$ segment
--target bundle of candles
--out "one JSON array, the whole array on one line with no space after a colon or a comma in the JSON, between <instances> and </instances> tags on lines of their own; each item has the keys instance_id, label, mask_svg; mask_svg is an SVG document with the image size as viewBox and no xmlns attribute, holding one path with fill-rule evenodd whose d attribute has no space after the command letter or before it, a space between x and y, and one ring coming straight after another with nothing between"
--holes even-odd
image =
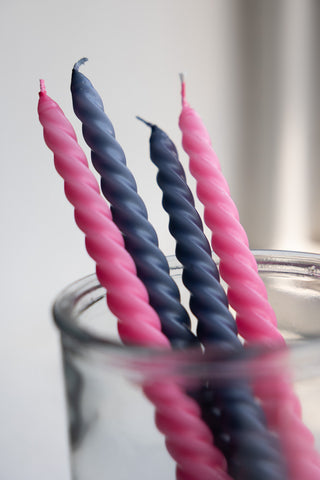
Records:
<instances>
[{"instance_id":1,"label":"bundle of candles","mask_svg":"<svg viewBox=\"0 0 320 480\"><path fill-rule=\"evenodd\" d=\"M217 158L212 148L209 136L200 118L186 101L185 83L182 77L182 109L179 121L183 147L189 158L190 171L197 183L197 194L204 207L204 221L212 233L210 245L204 233L202 221L198 213L174 144L162 129L138 117L151 128L150 147L151 160L158 168L157 182L163 193L163 206L169 216L169 229L176 241L176 255L183 268L183 281L190 293L190 309L197 320L196 332L192 331L189 315L181 303L178 287L170 275L167 260L159 248L157 234L148 220L145 204L138 194L135 179L127 166L124 152L116 139L113 125L105 112L102 100L87 77L78 70L87 59L82 59L73 67L71 88L74 112L81 122L84 139L90 148L92 164L101 177L101 190L77 141L74 129L56 102L49 97L41 79L38 110L46 144L53 151L56 170L64 179L65 193L75 210L75 222L84 233L87 252L95 260L97 279L106 290L107 304L118 320L119 337L125 345L137 345L168 349L200 348L204 351L216 345L231 353L251 345L285 345L256 263ZM313 436L302 421L300 404L287 378L280 373L273 375L273 393L258 383L252 388L244 382L238 382L236 386L216 389L211 385L190 394L171 380L142 385L144 393L155 406L157 427L164 434L167 450L176 462L176 476L178 480L284 480L315 480L320 478L320 457L315 449ZM219 271L212 257L212 249L220 260ZM220 275L228 287L226 293L220 282ZM276 392L277 404L270 399ZM229 306L237 313L234 319Z\"/></svg>"}]
</instances>

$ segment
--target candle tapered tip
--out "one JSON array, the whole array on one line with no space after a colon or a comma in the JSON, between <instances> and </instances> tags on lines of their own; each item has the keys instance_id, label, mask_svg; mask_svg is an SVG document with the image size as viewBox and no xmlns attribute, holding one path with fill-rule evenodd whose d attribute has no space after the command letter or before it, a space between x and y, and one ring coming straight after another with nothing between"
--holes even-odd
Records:
<instances>
[{"instance_id":1,"label":"candle tapered tip","mask_svg":"<svg viewBox=\"0 0 320 480\"><path fill-rule=\"evenodd\" d=\"M179 73L180 80L181 84L181 93L182 105L184 105L186 104L186 100L185 95L186 97L185 90L185 74L183 73Z\"/></svg>"},{"instance_id":2,"label":"candle tapered tip","mask_svg":"<svg viewBox=\"0 0 320 480\"><path fill-rule=\"evenodd\" d=\"M73 70L79 70L79 67L84 64L84 63L88 61L88 58L86 57L81 58L78 62L75 63L73 68L75 69Z\"/></svg>"},{"instance_id":3,"label":"candle tapered tip","mask_svg":"<svg viewBox=\"0 0 320 480\"><path fill-rule=\"evenodd\" d=\"M153 126L155 125L143 119L139 116L136 116L137 119L145 124L151 128L155 127Z\"/></svg>"},{"instance_id":4,"label":"candle tapered tip","mask_svg":"<svg viewBox=\"0 0 320 480\"><path fill-rule=\"evenodd\" d=\"M185 81L185 75L182 71L180 74L179 72L179 76L181 84L183 84Z\"/></svg>"},{"instance_id":5,"label":"candle tapered tip","mask_svg":"<svg viewBox=\"0 0 320 480\"><path fill-rule=\"evenodd\" d=\"M40 79L40 93L42 94L46 94L46 90L45 83L43 79Z\"/></svg>"}]
</instances>

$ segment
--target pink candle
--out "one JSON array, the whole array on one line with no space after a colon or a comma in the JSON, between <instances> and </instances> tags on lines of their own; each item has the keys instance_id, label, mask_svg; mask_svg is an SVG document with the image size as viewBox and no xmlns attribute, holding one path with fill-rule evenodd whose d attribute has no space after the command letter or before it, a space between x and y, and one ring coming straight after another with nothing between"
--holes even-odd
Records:
<instances>
[{"instance_id":1,"label":"pink candle","mask_svg":"<svg viewBox=\"0 0 320 480\"><path fill-rule=\"evenodd\" d=\"M228 287L228 297L230 305L234 308L239 332L248 344L255 343L286 345L278 329L275 314L268 300L265 286L258 272L257 264L249 246L248 238L239 221L238 211L231 197L227 183L222 173L219 161L212 147L209 135L200 117L188 104L185 97L185 84L182 77L182 109L179 121L179 125L182 132L182 145L189 157L190 172L197 181L197 196L204 206L204 219L212 234L211 242L213 250L220 258L220 272ZM270 427L277 431L288 462L290 480L314 480L320 478L320 458L314 448L314 438L301 420L301 411L299 401L292 390L289 378L275 371L273 389L263 389L261 385L257 385L257 393L260 397L266 412ZM275 396L279 399L277 404L272 400Z\"/></svg>"},{"instance_id":2,"label":"pink candle","mask_svg":"<svg viewBox=\"0 0 320 480\"><path fill-rule=\"evenodd\" d=\"M249 248L248 238L239 220L238 211L231 197L227 183L221 171L219 160L212 148L209 135L199 116L187 103L185 97L185 83L182 81L182 111L180 116L179 125L183 134L182 141L184 150L188 153L190 162L190 171L197 181L197 194L204 207L205 222L212 232L211 242L213 250L220 258L220 270L221 276L228 285L228 301L237 313L237 323L240 335L249 342L263 342L268 343L276 341L283 344L283 339L277 328L275 314L267 298L266 288L258 272L258 268L254 257Z\"/></svg>"},{"instance_id":3,"label":"pink candle","mask_svg":"<svg viewBox=\"0 0 320 480\"><path fill-rule=\"evenodd\" d=\"M109 208L100 194L98 183L89 169L87 160L77 141L74 130L58 105L47 94L42 80L38 109L39 118L44 130L44 138L47 145L53 152L55 167L64 180L65 194L75 209L75 219L78 226L85 234L86 247L89 255L95 260L97 277L107 291L107 300L110 310L117 316L119 333L123 343L169 348L169 340L162 334L159 318L148 302L148 296L144 285L137 276L134 262L126 250L121 233L113 222ZM220 451L215 448L210 430L202 420L199 405L171 381L166 382L155 382L144 386L144 392L155 406L157 424L160 431L164 433L168 450L177 463L177 479L182 480L231 480L226 471L226 462ZM192 458L190 454L188 448L192 449Z\"/></svg>"}]
</instances>

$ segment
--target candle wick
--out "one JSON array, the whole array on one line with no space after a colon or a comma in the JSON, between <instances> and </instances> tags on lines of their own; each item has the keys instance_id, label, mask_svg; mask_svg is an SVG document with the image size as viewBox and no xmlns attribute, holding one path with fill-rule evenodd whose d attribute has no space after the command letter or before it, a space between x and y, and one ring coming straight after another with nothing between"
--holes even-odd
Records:
<instances>
[{"instance_id":1,"label":"candle wick","mask_svg":"<svg viewBox=\"0 0 320 480\"><path fill-rule=\"evenodd\" d=\"M84 63L88 61L88 58L86 57L81 58L78 62L76 62L73 68L78 71L80 66L84 64Z\"/></svg>"},{"instance_id":2,"label":"candle wick","mask_svg":"<svg viewBox=\"0 0 320 480\"><path fill-rule=\"evenodd\" d=\"M45 95L47 93L46 90L45 83L43 79L40 79L40 93L41 95Z\"/></svg>"},{"instance_id":3,"label":"candle wick","mask_svg":"<svg viewBox=\"0 0 320 480\"><path fill-rule=\"evenodd\" d=\"M154 128L155 125L149 122L148 122L140 117L141 116L136 116L137 119L145 124L151 128Z\"/></svg>"},{"instance_id":4,"label":"candle wick","mask_svg":"<svg viewBox=\"0 0 320 480\"><path fill-rule=\"evenodd\" d=\"M185 78L185 74L182 72L179 73L179 77L182 85L183 82L184 84Z\"/></svg>"},{"instance_id":5,"label":"candle wick","mask_svg":"<svg viewBox=\"0 0 320 480\"><path fill-rule=\"evenodd\" d=\"M183 106L186 105L185 90L186 89L185 84L185 74L183 73L179 73L180 80L181 84L181 94L182 104Z\"/></svg>"}]
</instances>

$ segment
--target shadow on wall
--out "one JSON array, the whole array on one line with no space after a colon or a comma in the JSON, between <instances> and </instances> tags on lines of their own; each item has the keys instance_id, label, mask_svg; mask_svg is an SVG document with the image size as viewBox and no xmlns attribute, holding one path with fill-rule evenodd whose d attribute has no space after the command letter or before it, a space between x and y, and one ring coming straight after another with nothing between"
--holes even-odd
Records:
<instances>
[{"instance_id":1,"label":"shadow on wall","mask_svg":"<svg viewBox=\"0 0 320 480\"><path fill-rule=\"evenodd\" d=\"M320 241L320 194L317 180L320 176L319 152L320 134L319 94L320 62L317 48L320 44L320 3L316 0L284 0L280 1L260 0L243 0L238 6L238 30L241 60L241 68L238 87L241 115L239 142L239 156L237 160L237 180L235 200L239 209L241 220L248 234L251 248L272 248L295 249L303 248L304 240Z\"/></svg>"}]
</instances>

